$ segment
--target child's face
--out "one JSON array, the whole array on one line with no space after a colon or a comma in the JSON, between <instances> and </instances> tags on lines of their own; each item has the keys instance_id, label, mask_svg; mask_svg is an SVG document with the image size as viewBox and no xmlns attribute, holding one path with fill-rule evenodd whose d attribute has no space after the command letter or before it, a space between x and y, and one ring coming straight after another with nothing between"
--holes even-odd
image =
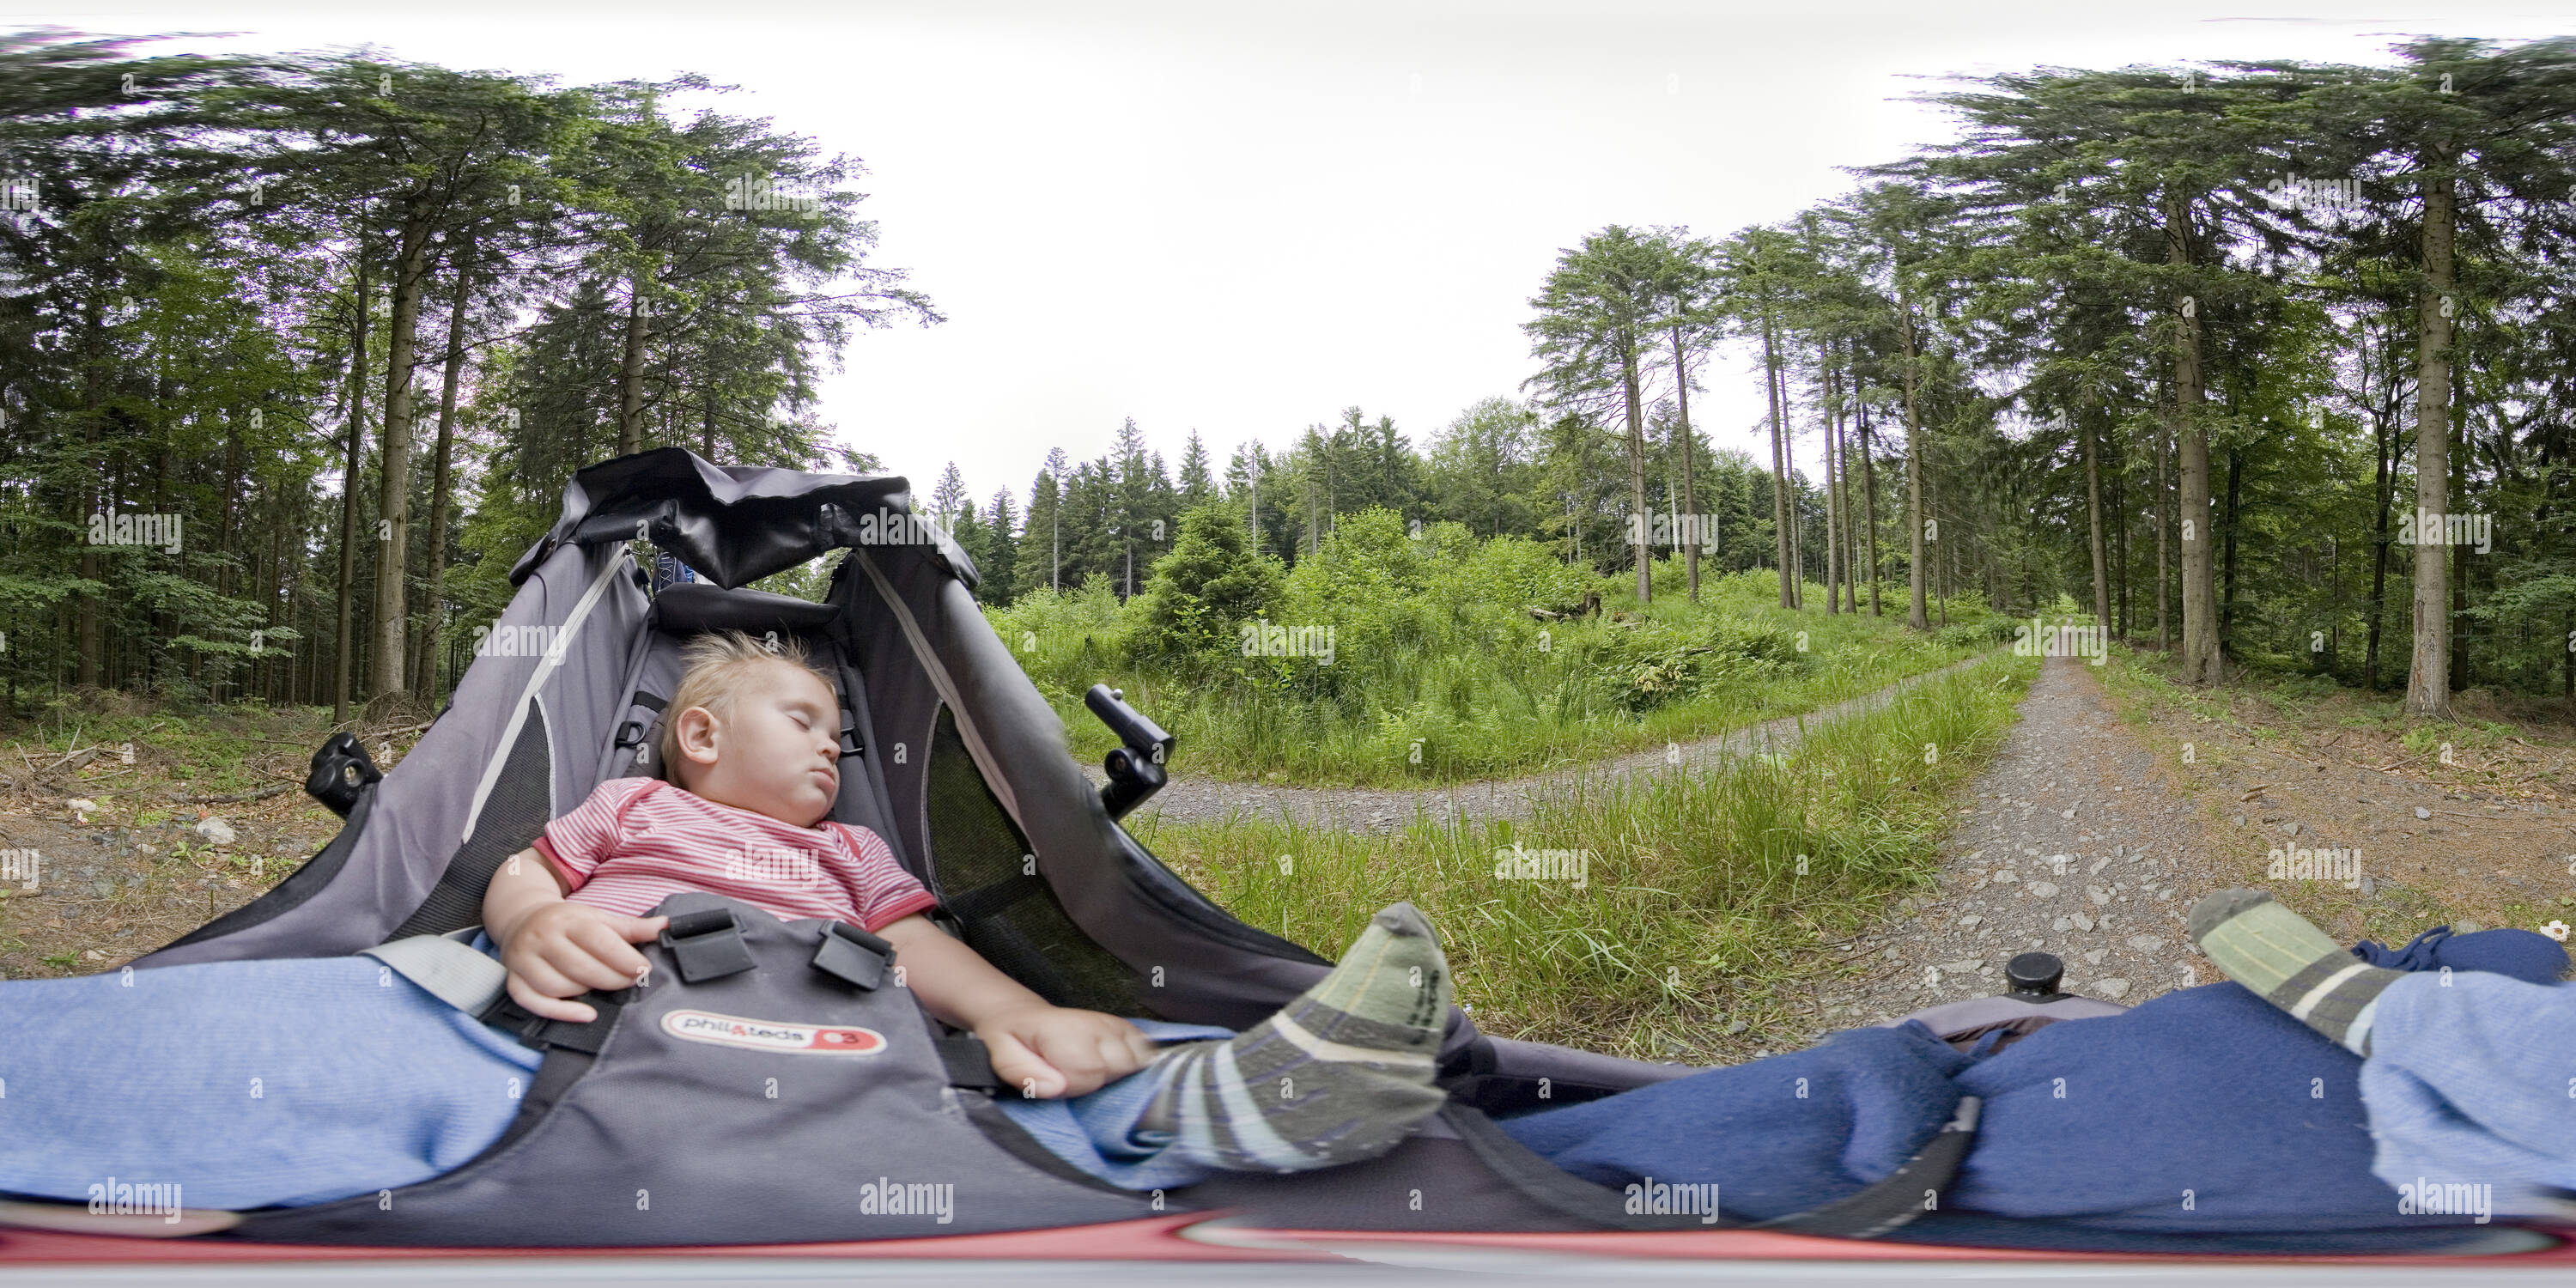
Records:
<instances>
[{"instance_id":1,"label":"child's face","mask_svg":"<svg viewBox=\"0 0 2576 1288\"><path fill-rule=\"evenodd\" d=\"M763 666L734 696L722 718L702 706L681 712L677 729L680 754L688 764L686 789L708 799L756 812L802 827L812 827L825 817L837 798L840 737L837 702L828 685L802 668L780 660Z\"/></svg>"}]
</instances>

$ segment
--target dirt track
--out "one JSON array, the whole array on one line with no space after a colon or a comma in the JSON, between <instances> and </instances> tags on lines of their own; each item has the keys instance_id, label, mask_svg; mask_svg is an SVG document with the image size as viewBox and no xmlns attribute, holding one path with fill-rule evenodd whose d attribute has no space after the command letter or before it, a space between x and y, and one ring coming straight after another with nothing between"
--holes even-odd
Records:
<instances>
[{"instance_id":1,"label":"dirt track","mask_svg":"<svg viewBox=\"0 0 2576 1288\"><path fill-rule=\"evenodd\" d=\"M2235 867L2212 861L2194 807L2137 734L2119 722L2091 668L2076 659L2050 659L2025 699L2018 723L1979 782L1944 849L1937 896L1905 900L1878 926L1846 948L1855 973L1818 990L1816 1031L1880 1022L1925 1006L2002 992L2003 963L2020 952L2047 950L2066 961L2065 990L2129 1004L2218 977L2195 953L2184 934L2184 915L2201 893L2236 880Z\"/></svg>"},{"instance_id":2,"label":"dirt track","mask_svg":"<svg viewBox=\"0 0 2576 1288\"><path fill-rule=\"evenodd\" d=\"M1641 775L1703 770L1727 758L1794 747L1808 725L1826 723L1878 708L1918 683L1974 664L1972 658L1815 711L1781 718L1721 735L1535 775L1419 789L1309 788L1217 781L1179 776L1136 811L1138 823L1159 815L1164 822L1218 822L1232 815L1260 818L1285 818L1307 825L1336 827L1355 832L1391 832L1410 826L1418 811L1437 821L1461 818L1522 820L1530 816L1533 799ZM1095 784L1107 781L1098 765L1085 765Z\"/></svg>"}]
</instances>

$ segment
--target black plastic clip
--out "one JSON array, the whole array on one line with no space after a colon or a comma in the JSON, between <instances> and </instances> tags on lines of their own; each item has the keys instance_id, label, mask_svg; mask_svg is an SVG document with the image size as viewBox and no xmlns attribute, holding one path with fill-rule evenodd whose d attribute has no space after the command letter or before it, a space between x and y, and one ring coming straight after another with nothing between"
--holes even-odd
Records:
<instances>
[{"instance_id":1,"label":"black plastic clip","mask_svg":"<svg viewBox=\"0 0 2576 1288\"><path fill-rule=\"evenodd\" d=\"M694 984L754 969L756 964L741 933L741 928L730 908L716 908L673 916L658 941L671 951L683 981Z\"/></svg>"},{"instance_id":2,"label":"black plastic clip","mask_svg":"<svg viewBox=\"0 0 2576 1288\"><path fill-rule=\"evenodd\" d=\"M873 990L881 986L887 966L896 953L891 943L864 930L836 920L829 923L812 962L813 968L862 990Z\"/></svg>"},{"instance_id":3,"label":"black plastic clip","mask_svg":"<svg viewBox=\"0 0 2576 1288\"><path fill-rule=\"evenodd\" d=\"M365 787L381 780L385 776L352 733L343 732L330 735L313 756L305 791L342 818L349 815Z\"/></svg>"}]
</instances>

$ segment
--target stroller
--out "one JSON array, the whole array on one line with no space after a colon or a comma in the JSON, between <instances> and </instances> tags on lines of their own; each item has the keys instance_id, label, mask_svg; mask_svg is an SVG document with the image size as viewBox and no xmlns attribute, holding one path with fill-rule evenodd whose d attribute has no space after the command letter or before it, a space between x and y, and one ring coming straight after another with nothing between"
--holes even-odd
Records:
<instances>
[{"instance_id":1,"label":"stroller","mask_svg":"<svg viewBox=\"0 0 2576 1288\"><path fill-rule=\"evenodd\" d=\"M650 986L588 996L600 1016L580 1026L528 1016L503 1001L484 1014L545 1054L509 1129L473 1161L419 1185L311 1206L203 1215L160 1243L84 1234L78 1208L7 1205L0 1230L0 1266L35 1260L234 1260L433 1248L734 1249L793 1244L800 1255L1332 1261L1335 1247L1476 1248L1551 1256L1852 1257L1855 1240L1876 1240L1875 1257L1992 1257L1994 1252L1911 1240L1940 1228L1937 1198L1973 1139L1974 1100L1893 1175L1831 1206L1758 1224L1635 1211L1622 1193L1561 1171L1501 1132L1494 1115L1597 1098L1697 1071L1486 1035L1453 1007L1438 1065L1449 1104L1417 1133L1381 1158L1298 1176L1235 1174L1163 1193L1116 1190L1054 1158L994 1106L1006 1094L972 1035L944 1031L892 980L881 941L830 921L787 921L715 894L676 894L657 909L674 920L647 955ZM646 773L687 639L718 628L802 638L839 679L843 776L832 818L873 829L940 900L934 917L990 961L1054 1004L1244 1029L1295 997L1330 968L1317 954L1234 919L1168 870L1117 822L1162 785L1173 739L1111 690L1095 686L1086 703L1119 737L1098 790L1067 754L1063 724L976 609L972 561L942 531L915 518L904 479L720 466L669 447L594 465L571 478L559 521L511 570L517 593L439 717L391 775L346 733L320 748L306 789L346 820L335 839L271 892L135 962L136 967L374 952L435 991L431 954L394 949L470 939L496 868L606 778ZM2057 992L2054 960L2029 953L2009 971L2013 993L1917 1013L1951 1042L2124 1008ZM846 549L823 603L738 588L837 549ZM654 590L627 541L650 541L704 578ZM681 1040L693 1016L766 1024L764 1044ZM2555 1240L2498 1226L2489 1251L2527 1251Z\"/></svg>"}]
</instances>

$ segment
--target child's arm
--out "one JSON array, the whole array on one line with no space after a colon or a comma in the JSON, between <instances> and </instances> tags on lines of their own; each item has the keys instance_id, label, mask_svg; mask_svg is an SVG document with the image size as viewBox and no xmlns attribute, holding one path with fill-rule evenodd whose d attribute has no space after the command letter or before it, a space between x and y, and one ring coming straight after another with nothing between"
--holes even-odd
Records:
<instances>
[{"instance_id":1,"label":"child's arm","mask_svg":"<svg viewBox=\"0 0 2576 1288\"><path fill-rule=\"evenodd\" d=\"M655 938L668 922L666 917L640 918L619 915L564 899L565 887L552 866L532 848L510 857L492 877L483 904L484 928L502 952L509 995L530 1014L584 1024L597 1016L593 1006L565 1000L592 989L611 990L631 986L648 966L645 958L630 945Z\"/></svg>"},{"instance_id":2,"label":"child's arm","mask_svg":"<svg viewBox=\"0 0 2576 1288\"><path fill-rule=\"evenodd\" d=\"M898 919L876 932L896 948L906 983L935 1017L973 1031L986 1042L996 1076L1035 1097L1081 1095L1141 1068L1153 1053L1153 1042L1127 1021L1098 1012L1055 1007L990 964L978 954L917 914Z\"/></svg>"}]
</instances>

